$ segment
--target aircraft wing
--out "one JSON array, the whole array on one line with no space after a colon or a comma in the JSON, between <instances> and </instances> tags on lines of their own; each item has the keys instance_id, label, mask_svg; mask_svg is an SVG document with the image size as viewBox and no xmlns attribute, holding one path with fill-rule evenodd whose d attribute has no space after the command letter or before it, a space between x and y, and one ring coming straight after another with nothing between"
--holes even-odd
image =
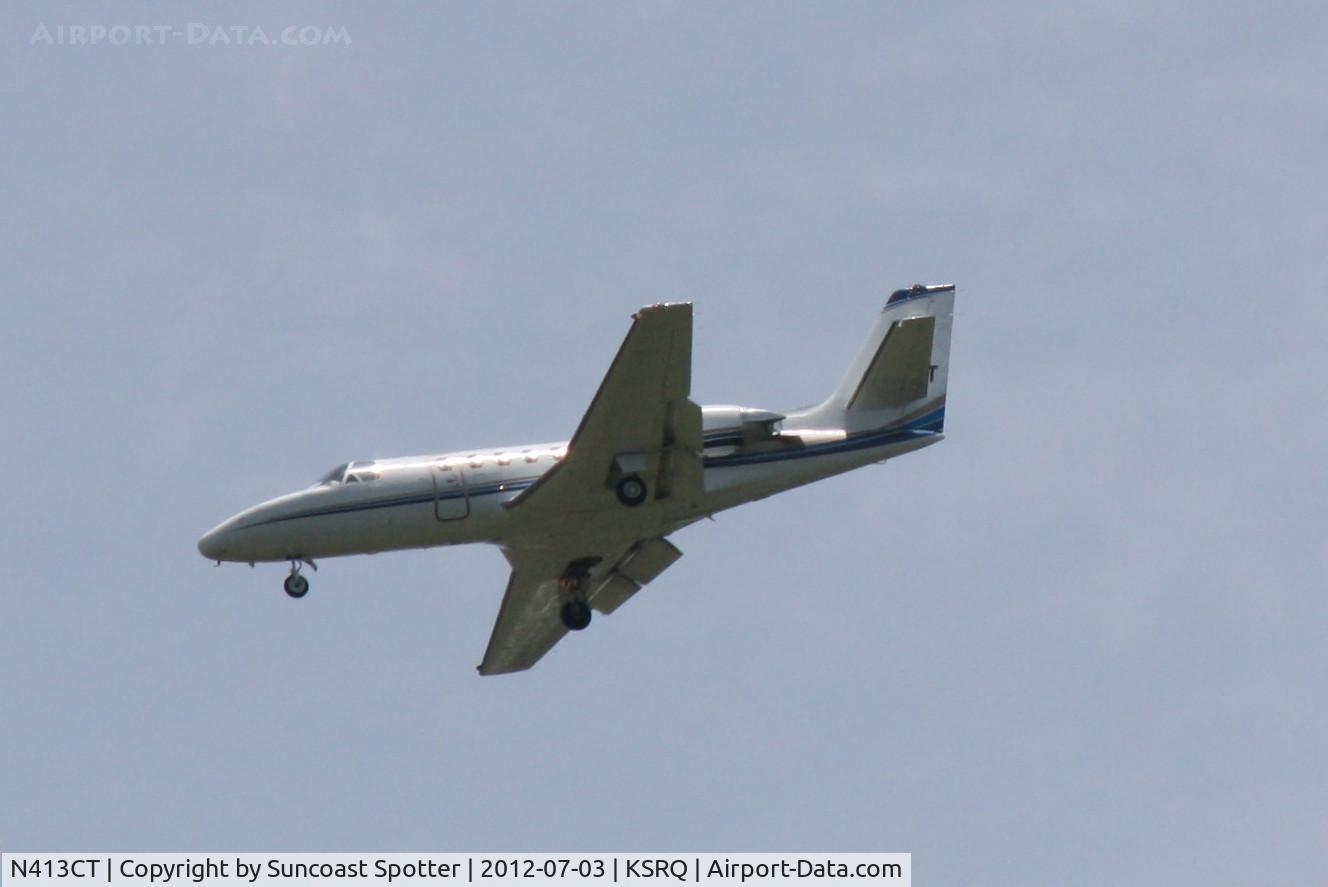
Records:
<instances>
[{"instance_id":1,"label":"aircraft wing","mask_svg":"<svg viewBox=\"0 0 1328 887\"><path fill-rule=\"evenodd\" d=\"M700 408L689 400L691 368L692 307L688 302L648 306L637 311L631 328L569 444L565 458L509 503L506 507L563 513L622 509L615 492L617 483L630 474L647 482L647 504L672 499L693 500L699 497L703 483L701 452L703 446Z\"/></svg>"},{"instance_id":2,"label":"aircraft wing","mask_svg":"<svg viewBox=\"0 0 1328 887\"><path fill-rule=\"evenodd\" d=\"M570 562L577 560L596 560L588 569L586 601L592 608L609 614L681 556L681 552L664 538L653 538L604 549L598 554L587 557L585 548L560 544L538 549L503 549L513 569L483 661L477 669L481 675L503 674L528 669L547 653L568 631L561 621L560 610L567 599L560 587L560 579Z\"/></svg>"}]
</instances>

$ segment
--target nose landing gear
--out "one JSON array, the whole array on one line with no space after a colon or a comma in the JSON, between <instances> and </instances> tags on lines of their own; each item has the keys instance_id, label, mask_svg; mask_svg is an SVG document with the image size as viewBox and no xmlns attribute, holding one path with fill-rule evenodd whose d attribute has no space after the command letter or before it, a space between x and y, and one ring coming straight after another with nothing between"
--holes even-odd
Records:
<instances>
[{"instance_id":1,"label":"nose landing gear","mask_svg":"<svg viewBox=\"0 0 1328 887\"><path fill-rule=\"evenodd\" d=\"M309 589L309 581L300 574L302 562L298 560L292 560L290 573L284 581L283 586L287 595L295 599L301 598L307 594Z\"/></svg>"}]
</instances>

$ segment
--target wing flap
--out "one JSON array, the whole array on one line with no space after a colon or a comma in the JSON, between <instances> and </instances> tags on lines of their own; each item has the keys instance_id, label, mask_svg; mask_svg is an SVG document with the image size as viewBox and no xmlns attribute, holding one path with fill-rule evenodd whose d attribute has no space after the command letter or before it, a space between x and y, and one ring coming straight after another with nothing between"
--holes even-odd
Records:
<instances>
[{"instance_id":1,"label":"wing flap","mask_svg":"<svg viewBox=\"0 0 1328 887\"><path fill-rule=\"evenodd\" d=\"M610 614L644 586L650 582L682 556L682 552L664 538L657 538L639 541L617 562L605 580L587 600L593 608L605 614Z\"/></svg>"}]
</instances>

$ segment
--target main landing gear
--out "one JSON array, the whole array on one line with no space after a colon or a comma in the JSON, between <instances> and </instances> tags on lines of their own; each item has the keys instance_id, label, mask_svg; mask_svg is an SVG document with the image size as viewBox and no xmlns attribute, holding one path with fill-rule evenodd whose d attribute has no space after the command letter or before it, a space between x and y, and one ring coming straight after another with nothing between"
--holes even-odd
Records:
<instances>
[{"instance_id":1,"label":"main landing gear","mask_svg":"<svg viewBox=\"0 0 1328 887\"><path fill-rule=\"evenodd\" d=\"M621 503L629 507L638 506L645 502L648 492L645 482L638 475L630 475L620 480L616 488L617 495Z\"/></svg>"},{"instance_id":2,"label":"main landing gear","mask_svg":"<svg viewBox=\"0 0 1328 887\"><path fill-rule=\"evenodd\" d=\"M590 625L592 613L586 599L586 595L590 569L601 560L597 557L577 559L570 564L558 582L567 599L560 609L560 619L566 628L573 631L581 631Z\"/></svg>"},{"instance_id":3,"label":"main landing gear","mask_svg":"<svg viewBox=\"0 0 1328 887\"><path fill-rule=\"evenodd\" d=\"M592 614L590 607L583 600L573 599L563 605L560 611L560 618L565 627L574 631L581 631L590 625Z\"/></svg>"},{"instance_id":4,"label":"main landing gear","mask_svg":"<svg viewBox=\"0 0 1328 887\"><path fill-rule=\"evenodd\" d=\"M302 598L309 592L309 582L301 573L302 561L294 558L291 562L290 572L283 585L286 594L295 599Z\"/></svg>"}]
</instances>

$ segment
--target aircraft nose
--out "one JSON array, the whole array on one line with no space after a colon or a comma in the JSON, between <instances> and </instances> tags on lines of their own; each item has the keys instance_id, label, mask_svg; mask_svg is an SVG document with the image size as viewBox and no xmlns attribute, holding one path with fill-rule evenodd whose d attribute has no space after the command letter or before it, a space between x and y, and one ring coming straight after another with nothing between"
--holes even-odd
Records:
<instances>
[{"instance_id":1,"label":"aircraft nose","mask_svg":"<svg viewBox=\"0 0 1328 887\"><path fill-rule=\"evenodd\" d=\"M197 545L199 552L206 558L210 560L224 560L229 551L226 542L227 531L224 525L213 529L200 538Z\"/></svg>"}]
</instances>

